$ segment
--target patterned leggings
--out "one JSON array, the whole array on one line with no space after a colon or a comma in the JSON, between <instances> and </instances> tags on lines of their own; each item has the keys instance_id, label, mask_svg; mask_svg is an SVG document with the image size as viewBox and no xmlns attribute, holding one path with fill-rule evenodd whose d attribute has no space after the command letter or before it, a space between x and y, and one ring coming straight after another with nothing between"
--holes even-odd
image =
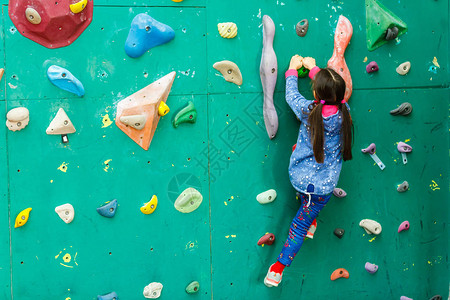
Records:
<instances>
[{"instance_id":1,"label":"patterned leggings","mask_svg":"<svg viewBox=\"0 0 450 300\"><path fill-rule=\"evenodd\" d=\"M302 245L308 229L313 221L324 207L331 197L331 194L325 195L319 195L311 194L309 206L308 207L309 195L301 193L301 200L302 204L290 227L288 237L278 258L279 262L286 266L289 266Z\"/></svg>"}]
</instances>

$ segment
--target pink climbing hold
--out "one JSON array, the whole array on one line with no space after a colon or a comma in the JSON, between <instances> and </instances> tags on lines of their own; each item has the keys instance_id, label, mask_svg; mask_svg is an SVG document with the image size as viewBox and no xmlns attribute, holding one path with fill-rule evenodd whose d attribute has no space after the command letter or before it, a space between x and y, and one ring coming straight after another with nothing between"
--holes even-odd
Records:
<instances>
[{"instance_id":1,"label":"pink climbing hold","mask_svg":"<svg viewBox=\"0 0 450 300\"><path fill-rule=\"evenodd\" d=\"M401 300L412 300L414 299L405 296L401 296L400 299Z\"/></svg>"},{"instance_id":2,"label":"pink climbing hold","mask_svg":"<svg viewBox=\"0 0 450 300\"><path fill-rule=\"evenodd\" d=\"M328 67L336 71L344 80L346 84L346 89L344 97L344 101L348 101L352 93L352 81L350 72L344 58L344 53L349 43L353 33L353 29L351 24L349 20L345 17L341 15L339 18L336 29L334 39L334 51L332 56L327 64Z\"/></svg>"},{"instance_id":3,"label":"pink climbing hold","mask_svg":"<svg viewBox=\"0 0 450 300\"><path fill-rule=\"evenodd\" d=\"M257 244L260 245L266 244L267 245L272 245L275 240L275 235L272 233L268 233L266 234L260 238Z\"/></svg>"},{"instance_id":4,"label":"pink climbing hold","mask_svg":"<svg viewBox=\"0 0 450 300\"><path fill-rule=\"evenodd\" d=\"M379 68L376 62L374 61L370 62L366 67L366 69L367 73L370 73L375 72L379 70Z\"/></svg>"},{"instance_id":5,"label":"pink climbing hold","mask_svg":"<svg viewBox=\"0 0 450 300\"><path fill-rule=\"evenodd\" d=\"M56 1L40 0L10 0L8 8L10 18L20 34L48 48L58 48L70 45L74 41L79 37L84 30L88 27L92 20L93 14L93 0L88 0L86 5L82 11L78 13L73 13L69 6L75 2L72 0L60 0Z\"/></svg>"},{"instance_id":6,"label":"pink climbing hold","mask_svg":"<svg viewBox=\"0 0 450 300\"><path fill-rule=\"evenodd\" d=\"M409 222L410 221L405 221L401 223L398 229L398 233L400 233L400 232L405 230L409 230L410 225Z\"/></svg>"}]
</instances>

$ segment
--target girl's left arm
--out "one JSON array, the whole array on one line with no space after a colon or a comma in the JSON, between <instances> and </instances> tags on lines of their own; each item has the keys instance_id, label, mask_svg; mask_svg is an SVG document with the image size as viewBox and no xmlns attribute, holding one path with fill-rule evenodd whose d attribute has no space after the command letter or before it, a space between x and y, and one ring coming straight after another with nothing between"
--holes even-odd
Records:
<instances>
[{"instance_id":1,"label":"girl's left arm","mask_svg":"<svg viewBox=\"0 0 450 300\"><path fill-rule=\"evenodd\" d=\"M300 120L305 117L305 114L309 112L308 106L312 102L308 100L298 92L298 71L294 69L290 69L285 73L286 79L286 101L296 115Z\"/></svg>"}]
</instances>

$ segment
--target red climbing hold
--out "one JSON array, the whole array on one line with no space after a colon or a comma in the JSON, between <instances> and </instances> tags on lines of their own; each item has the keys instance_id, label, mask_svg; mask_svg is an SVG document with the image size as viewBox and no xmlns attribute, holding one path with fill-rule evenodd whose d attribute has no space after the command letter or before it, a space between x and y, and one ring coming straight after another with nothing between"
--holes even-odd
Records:
<instances>
[{"instance_id":1,"label":"red climbing hold","mask_svg":"<svg viewBox=\"0 0 450 300\"><path fill-rule=\"evenodd\" d=\"M264 244L268 245L272 245L275 240L275 237L273 233L268 233L266 234L260 238L257 244L260 245Z\"/></svg>"},{"instance_id":2,"label":"red climbing hold","mask_svg":"<svg viewBox=\"0 0 450 300\"><path fill-rule=\"evenodd\" d=\"M73 13L70 8L70 5L76 3L78 0L57 0L53 1L43 0L10 0L8 9L10 17L19 32L24 36L48 48L58 48L70 45L74 41L78 38L91 22L93 14L93 0L88 0L85 8L80 13Z\"/></svg>"}]
</instances>

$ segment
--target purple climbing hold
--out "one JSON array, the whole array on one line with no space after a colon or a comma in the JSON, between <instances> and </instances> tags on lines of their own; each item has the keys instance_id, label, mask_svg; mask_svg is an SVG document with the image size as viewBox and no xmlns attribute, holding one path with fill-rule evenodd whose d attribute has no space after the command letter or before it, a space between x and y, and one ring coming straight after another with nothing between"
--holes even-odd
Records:
<instances>
[{"instance_id":1,"label":"purple climbing hold","mask_svg":"<svg viewBox=\"0 0 450 300\"><path fill-rule=\"evenodd\" d=\"M367 73L370 73L375 72L379 70L379 68L376 62L374 61L370 62L366 67L366 69Z\"/></svg>"},{"instance_id":2,"label":"purple climbing hold","mask_svg":"<svg viewBox=\"0 0 450 300\"><path fill-rule=\"evenodd\" d=\"M343 189L339 188L334 188L333 193L336 197L341 198L346 197L347 195L347 194Z\"/></svg>"},{"instance_id":3,"label":"purple climbing hold","mask_svg":"<svg viewBox=\"0 0 450 300\"><path fill-rule=\"evenodd\" d=\"M174 30L168 25L161 23L144 13L140 13L134 17L125 45L125 51L127 55L133 58L139 57L145 53L148 50L152 48L166 43L170 41L174 38L175 34Z\"/></svg>"},{"instance_id":4,"label":"purple climbing hold","mask_svg":"<svg viewBox=\"0 0 450 300\"><path fill-rule=\"evenodd\" d=\"M405 296L401 296L400 299L401 300L412 300L414 299Z\"/></svg>"},{"instance_id":5,"label":"purple climbing hold","mask_svg":"<svg viewBox=\"0 0 450 300\"><path fill-rule=\"evenodd\" d=\"M376 147L375 143L371 143L367 148L360 150L364 153L374 154L376 151Z\"/></svg>"},{"instance_id":6,"label":"purple climbing hold","mask_svg":"<svg viewBox=\"0 0 450 300\"><path fill-rule=\"evenodd\" d=\"M401 223L398 229L399 234L400 232L405 230L409 230L409 226L410 227L409 221L405 221Z\"/></svg>"},{"instance_id":7,"label":"purple climbing hold","mask_svg":"<svg viewBox=\"0 0 450 300\"><path fill-rule=\"evenodd\" d=\"M402 153L408 153L412 151L412 147L407 144L403 142L399 142L397 146L398 151Z\"/></svg>"},{"instance_id":8,"label":"purple climbing hold","mask_svg":"<svg viewBox=\"0 0 450 300\"><path fill-rule=\"evenodd\" d=\"M442 296L438 295L436 295L434 296L429 300L442 300Z\"/></svg>"},{"instance_id":9,"label":"purple climbing hold","mask_svg":"<svg viewBox=\"0 0 450 300\"><path fill-rule=\"evenodd\" d=\"M374 264L367 262L366 261L365 268L368 272L372 274L377 272L378 268L378 266Z\"/></svg>"}]
</instances>

